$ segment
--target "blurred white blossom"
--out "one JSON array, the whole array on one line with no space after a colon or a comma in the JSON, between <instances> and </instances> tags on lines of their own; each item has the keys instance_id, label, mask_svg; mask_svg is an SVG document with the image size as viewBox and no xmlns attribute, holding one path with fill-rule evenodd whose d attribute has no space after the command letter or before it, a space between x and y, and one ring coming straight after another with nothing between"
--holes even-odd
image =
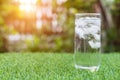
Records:
<instances>
[{"instance_id":1,"label":"blurred white blossom","mask_svg":"<svg viewBox=\"0 0 120 80\"><path fill-rule=\"evenodd\" d=\"M87 39L92 36L92 37L93 38L88 41L89 45L93 48L100 48L101 44L100 46L100 18L92 17L87 17L83 18L80 18L75 20L75 32L77 36L78 34L79 38Z\"/></svg>"}]
</instances>

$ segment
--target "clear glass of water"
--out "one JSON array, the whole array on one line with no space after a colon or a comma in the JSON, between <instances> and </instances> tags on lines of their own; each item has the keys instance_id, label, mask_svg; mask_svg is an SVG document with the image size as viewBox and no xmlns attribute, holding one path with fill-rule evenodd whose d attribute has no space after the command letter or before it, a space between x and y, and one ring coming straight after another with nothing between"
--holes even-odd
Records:
<instances>
[{"instance_id":1,"label":"clear glass of water","mask_svg":"<svg viewBox=\"0 0 120 80\"><path fill-rule=\"evenodd\" d=\"M99 69L100 65L100 62L101 58L100 60L101 56L100 58L101 48L101 17L100 13L79 13L75 15L75 38L74 42L75 44L74 49L75 47L74 51L75 67L79 69L84 69L89 70L93 72L93 71L97 71Z\"/></svg>"}]
</instances>

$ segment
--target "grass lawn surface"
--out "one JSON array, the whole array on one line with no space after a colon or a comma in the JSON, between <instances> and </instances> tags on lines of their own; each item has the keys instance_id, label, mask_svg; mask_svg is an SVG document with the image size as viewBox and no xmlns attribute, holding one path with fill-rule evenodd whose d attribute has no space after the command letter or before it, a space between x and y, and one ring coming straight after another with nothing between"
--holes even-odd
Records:
<instances>
[{"instance_id":1,"label":"grass lawn surface","mask_svg":"<svg viewBox=\"0 0 120 80\"><path fill-rule=\"evenodd\" d=\"M107 54L102 54L102 62L100 68L98 72L90 72L88 71L75 69L74 65L73 54L69 54L61 53L63 54L57 53L8 53L4 54L0 54L0 80L120 80L120 55L119 53Z\"/></svg>"}]
</instances>

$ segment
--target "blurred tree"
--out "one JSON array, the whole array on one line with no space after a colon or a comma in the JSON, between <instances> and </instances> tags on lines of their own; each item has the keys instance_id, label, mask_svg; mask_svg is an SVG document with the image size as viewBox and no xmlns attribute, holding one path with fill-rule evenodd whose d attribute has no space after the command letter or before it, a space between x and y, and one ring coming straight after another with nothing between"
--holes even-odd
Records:
<instances>
[{"instance_id":1,"label":"blurred tree","mask_svg":"<svg viewBox=\"0 0 120 80\"><path fill-rule=\"evenodd\" d=\"M108 52L112 52L110 51L115 52L116 52L120 51L120 37L119 39L120 33L120 26L119 22L120 20L120 0L101 0L101 4L103 8L104 14L105 14L104 18L106 18L106 23L107 21L108 25L107 24L105 29L106 31L107 42L105 47L106 47L105 51Z\"/></svg>"}]
</instances>

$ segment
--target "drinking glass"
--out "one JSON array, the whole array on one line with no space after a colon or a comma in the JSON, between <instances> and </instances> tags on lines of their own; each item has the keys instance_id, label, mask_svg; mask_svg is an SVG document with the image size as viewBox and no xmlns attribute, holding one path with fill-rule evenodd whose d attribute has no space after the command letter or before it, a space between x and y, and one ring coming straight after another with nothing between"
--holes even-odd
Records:
<instances>
[{"instance_id":1,"label":"drinking glass","mask_svg":"<svg viewBox=\"0 0 120 80\"><path fill-rule=\"evenodd\" d=\"M75 67L81 69L85 69L91 71L96 71L98 70L100 65L100 61L101 57L100 58L101 48L101 17L100 13L79 13L75 15L75 39L74 43L75 43L74 49L75 47L74 51Z\"/></svg>"}]
</instances>

